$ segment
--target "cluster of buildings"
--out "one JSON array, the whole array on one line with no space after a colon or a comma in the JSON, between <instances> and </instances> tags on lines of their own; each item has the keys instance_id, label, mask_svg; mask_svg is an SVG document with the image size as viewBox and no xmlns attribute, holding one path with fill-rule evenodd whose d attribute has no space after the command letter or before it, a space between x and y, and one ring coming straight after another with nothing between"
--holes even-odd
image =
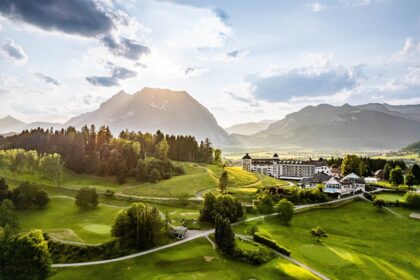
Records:
<instances>
[{"instance_id":1,"label":"cluster of buildings","mask_svg":"<svg viewBox=\"0 0 420 280\"><path fill-rule=\"evenodd\" d=\"M330 168L326 162L322 160L315 161L311 159L305 161L295 160L281 160L278 155L274 154L272 158L253 158L247 153L242 159L242 166L244 170L263 174L280 179L299 180L299 185L304 188L310 188L315 187L320 184L324 185L323 192L332 194L336 194L339 196L350 194L359 191L365 191L365 185L366 183L364 179L353 173L341 178L339 172L333 168Z\"/></svg>"}]
</instances>

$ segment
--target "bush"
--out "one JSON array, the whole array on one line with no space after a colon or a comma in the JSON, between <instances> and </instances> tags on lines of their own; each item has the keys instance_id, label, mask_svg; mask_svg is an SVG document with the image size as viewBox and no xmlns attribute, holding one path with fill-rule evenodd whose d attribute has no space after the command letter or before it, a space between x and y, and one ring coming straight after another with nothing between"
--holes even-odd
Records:
<instances>
[{"instance_id":1,"label":"bush","mask_svg":"<svg viewBox=\"0 0 420 280\"><path fill-rule=\"evenodd\" d=\"M114 198L115 194L116 193L112 190L107 189L104 194L105 197L108 198Z\"/></svg>"},{"instance_id":2,"label":"bush","mask_svg":"<svg viewBox=\"0 0 420 280\"><path fill-rule=\"evenodd\" d=\"M254 237L254 241L265 245L279 252L288 256L292 255L291 254L291 251L288 249L280 245L275 241L264 236L259 234L260 233L256 232L253 237Z\"/></svg>"},{"instance_id":3,"label":"bush","mask_svg":"<svg viewBox=\"0 0 420 280\"><path fill-rule=\"evenodd\" d=\"M60 242L50 238L47 234L43 234L48 241L48 248L51 255L54 263L70 263L79 262L94 261L108 259L117 257L125 255L131 252L127 250L122 249L117 239L112 241L97 245L79 245Z\"/></svg>"},{"instance_id":4,"label":"bush","mask_svg":"<svg viewBox=\"0 0 420 280\"><path fill-rule=\"evenodd\" d=\"M373 194L367 193L365 192L363 195L365 198L371 201L373 201L375 197L373 196L371 195Z\"/></svg>"},{"instance_id":5,"label":"bush","mask_svg":"<svg viewBox=\"0 0 420 280\"><path fill-rule=\"evenodd\" d=\"M78 192L76 196L76 198L75 205L76 205L81 209L85 210L92 209L96 208L99 202L98 199L98 195L95 188L83 187Z\"/></svg>"},{"instance_id":6,"label":"bush","mask_svg":"<svg viewBox=\"0 0 420 280\"><path fill-rule=\"evenodd\" d=\"M404 197L405 201L406 201L407 207L414 209L420 209L420 193L412 192L407 192Z\"/></svg>"},{"instance_id":7,"label":"bush","mask_svg":"<svg viewBox=\"0 0 420 280\"><path fill-rule=\"evenodd\" d=\"M232 255L233 258L254 264L263 264L268 262L274 258L275 256L274 252L268 249L258 245L256 250L243 250L239 248L235 247L235 248Z\"/></svg>"},{"instance_id":8,"label":"bush","mask_svg":"<svg viewBox=\"0 0 420 280\"><path fill-rule=\"evenodd\" d=\"M13 190L11 195L11 199L17 210L18 209L31 209L33 208L44 209L49 201L49 198L46 192L44 191L38 186L28 182L23 182L20 186Z\"/></svg>"}]
</instances>

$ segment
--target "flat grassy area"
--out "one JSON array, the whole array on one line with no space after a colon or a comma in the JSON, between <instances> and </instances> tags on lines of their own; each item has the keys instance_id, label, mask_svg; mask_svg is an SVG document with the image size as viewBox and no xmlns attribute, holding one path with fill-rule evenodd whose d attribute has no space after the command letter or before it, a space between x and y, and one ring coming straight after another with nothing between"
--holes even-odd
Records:
<instances>
[{"instance_id":1,"label":"flat grassy area","mask_svg":"<svg viewBox=\"0 0 420 280\"><path fill-rule=\"evenodd\" d=\"M319 209L307 211L295 215L290 226L281 226L274 217L257 223L259 228L269 232L278 243L291 249L293 257L334 279L417 279L420 272L420 245L419 241L420 231L420 222L408 217L409 210L401 208L392 208L400 215L396 215L386 211L380 213L369 202L356 201L334 209ZM310 229L318 225L327 232L329 237L318 243L309 233ZM251 225L243 225L235 229L243 234Z\"/></svg>"},{"instance_id":2,"label":"flat grassy area","mask_svg":"<svg viewBox=\"0 0 420 280\"><path fill-rule=\"evenodd\" d=\"M52 197L46 209L42 210L18 211L18 215L21 229L23 231L34 229L40 229L51 234L55 237L62 240L79 242L93 244L102 243L111 240L110 230L118 211L125 207L130 206L132 202L116 200L111 200L103 201L104 204L99 205L97 209L85 211L80 210L74 203L73 199L65 197ZM180 225L183 218L191 218L196 219L199 215L198 210L168 206L163 204L159 204L147 203L155 206L163 213L168 211L174 225Z\"/></svg>"},{"instance_id":3,"label":"flat grassy area","mask_svg":"<svg viewBox=\"0 0 420 280\"><path fill-rule=\"evenodd\" d=\"M51 280L72 279L99 279L103 280L126 279L136 280L145 279L212 279L236 279L240 280L245 279L317 279L311 274L297 266L281 258L276 258L266 264L258 266L231 260L224 257L211 247L210 243L204 239L198 239L175 247L145 256L120 262L102 265L77 268L56 269L54 274L50 278Z\"/></svg>"},{"instance_id":4,"label":"flat grassy area","mask_svg":"<svg viewBox=\"0 0 420 280\"><path fill-rule=\"evenodd\" d=\"M385 201L387 201L394 202L398 200L400 201L404 201L404 194L398 193L389 193L385 192L383 193L375 194L375 196L377 199L381 199Z\"/></svg>"}]
</instances>

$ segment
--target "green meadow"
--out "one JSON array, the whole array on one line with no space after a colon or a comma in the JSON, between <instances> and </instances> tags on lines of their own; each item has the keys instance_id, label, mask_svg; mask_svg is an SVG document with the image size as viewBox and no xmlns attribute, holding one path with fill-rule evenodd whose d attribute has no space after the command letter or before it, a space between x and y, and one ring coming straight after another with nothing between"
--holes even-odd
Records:
<instances>
[{"instance_id":1,"label":"green meadow","mask_svg":"<svg viewBox=\"0 0 420 280\"><path fill-rule=\"evenodd\" d=\"M46 209L42 210L17 211L21 230L26 231L33 229L40 229L61 240L93 244L102 243L111 240L110 231L111 227L117 214L122 208L130 205L131 203L127 201L110 200L100 204L96 209L83 211L74 204L74 200L69 197L53 196L48 204ZM198 211L194 209L175 207L162 204L157 204L147 203L157 207L163 213L168 211L174 224L178 226L183 218L192 218L196 219L198 216Z\"/></svg>"},{"instance_id":2,"label":"green meadow","mask_svg":"<svg viewBox=\"0 0 420 280\"><path fill-rule=\"evenodd\" d=\"M357 201L334 209L321 209L309 210L295 215L289 226L280 225L276 218L271 218L256 223L260 230L267 232L280 244L290 249L293 257L314 269L334 279L417 279L420 272L420 222L409 218L409 210L402 208L396 209L397 215L386 211L380 212L368 202ZM320 242L310 235L309 230L318 225L327 232L328 237ZM245 233L252 224L246 224L237 228L237 233Z\"/></svg>"},{"instance_id":3,"label":"green meadow","mask_svg":"<svg viewBox=\"0 0 420 280\"><path fill-rule=\"evenodd\" d=\"M75 268L56 269L50 279L52 280L77 279L81 280L96 279L110 280L119 279L160 279L175 279L179 280L186 279L231 279L235 280L250 279L294 279L311 280L317 278L308 272L282 258L278 257L267 263L259 266L231 260L223 256L213 249L209 242L205 238L201 238L182 245L148 255L120 262L94 266Z\"/></svg>"}]
</instances>

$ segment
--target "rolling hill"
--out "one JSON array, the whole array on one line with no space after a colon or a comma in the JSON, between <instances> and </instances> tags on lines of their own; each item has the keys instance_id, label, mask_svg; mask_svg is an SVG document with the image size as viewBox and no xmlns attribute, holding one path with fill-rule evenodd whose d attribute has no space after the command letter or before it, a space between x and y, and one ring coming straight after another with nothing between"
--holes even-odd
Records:
<instances>
[{"instance_id":1,"label":"rolling hill","mask_svg":"<svg viewBox=\"0 0 420 280\"><path fill-rule=\"evenodd\" d=\"M250 135L257 133L266 129L267 129L270 124L276 122L273 120L263 120L259 122L252 122L236 124L225 129L229 134L233 134Z\"/></svg>"}]
</instances>

